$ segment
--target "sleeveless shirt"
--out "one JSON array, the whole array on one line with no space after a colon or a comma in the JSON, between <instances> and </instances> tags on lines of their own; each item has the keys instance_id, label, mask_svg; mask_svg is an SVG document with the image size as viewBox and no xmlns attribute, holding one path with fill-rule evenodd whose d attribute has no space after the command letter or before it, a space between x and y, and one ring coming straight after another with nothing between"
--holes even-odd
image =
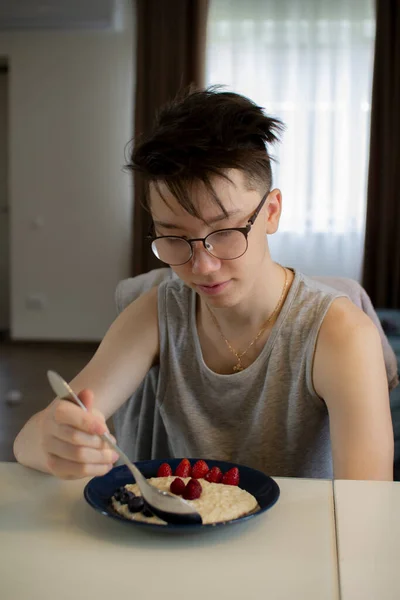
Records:
<instances>
[{"instance_id":1,"label":"sleeveless shirt","mask_svg":"<svg viewBox=\"0 0 400 600\"><path fill-rule=\"evenodd\" d=\"M196 293L177 278L160 283L158 294L158 306L160 341L159 364L151 369L137 391L115 414L114 421L118 442L133 460L180 457L227 460L258 469L272 476L316 478L333 478L328 412L326 405L314 389L312 377L314 355L319 330L332 301L343 294L294 270L294 279L270 335L257 359L243 371L229 375L218 374L209 369L203 359L196 324Z\"/></svg>"}]
</instances>

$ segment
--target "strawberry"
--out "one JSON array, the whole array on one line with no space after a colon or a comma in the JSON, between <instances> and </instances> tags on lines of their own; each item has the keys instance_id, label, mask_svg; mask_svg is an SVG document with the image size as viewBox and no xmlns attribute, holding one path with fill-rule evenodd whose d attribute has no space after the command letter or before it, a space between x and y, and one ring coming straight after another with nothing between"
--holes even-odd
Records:
<instances>
[{"instance_id":1,"label":"strawberry","mask_svg":"<svg viewBox=\"0 0 400 600\"><path fill-rule=\"evenodd\" d=\"M184 458L179 464L175 470L174 476L175 475L181 477L190 477L191 475L191 465L188 459Z\"/></svg>"},{"instance_id":2,"label":"strawberry","mask_svg":"<svg viewBox=\"0 0 400 600\"><path fill-rule=\"evenodd\" d=\"M202 492L202 488L200 482L196 479L191 478L187 484L182 495L184 499L189 500L194 500L200 497Z\"/></svg>"},{"instance_id":3,"label":"strawberry","mask_svg":"<svg viewBox=\"0 0 400 600\"><path fill-rule=\"evenodd\" d=\"M172 482L170 486L170 490L172 494L178 495L182 495L185 489L185 484L183 480L179 478L175 478Z\"/></svg>"},{"instance_id":4,"label":"strawberry","mask_svg":"<svg viewBox=\"0 0 400 600\"><path fill-rule=\"evenodd\" d=\"M157 477L167 477L172 475L172 470L169 464L167 463L162 463L159 467L157 473Z\"/></svg>"},{"instance_id":5,"label":"strawberry","mask_svg":"<svg viewBox=\"0 0 400 600\"><path fill-rule=\"evenodd\" d=\"M204 479L211 483L220 483L223 475L221 469L215 466L211 468L211 469L204 477Z\"/></svg>"},{"instance_id":6,"label":"strawberry","mask_svg":"<svg viewBox=\"0 0 400 600\"><path fill-rule=\"evenodd\" d=\"M192 478L197 479L204 478L207 473L209 472L209 468L207 464L204 460L198 460L194 465L192 468L192 475L191 473Z\"/></svg>"},{"instance_id":7,"label":"strawberry","mask_svg":"<svg viewBox=\"0 0 400 600\"><path fill-rule=\"evenodd\" d=\"M234 467L230 469L223 475L221 483L227 485L234 485L238 486L239 484L239 471L237 467Z\"/></svg>"}]
</instances>

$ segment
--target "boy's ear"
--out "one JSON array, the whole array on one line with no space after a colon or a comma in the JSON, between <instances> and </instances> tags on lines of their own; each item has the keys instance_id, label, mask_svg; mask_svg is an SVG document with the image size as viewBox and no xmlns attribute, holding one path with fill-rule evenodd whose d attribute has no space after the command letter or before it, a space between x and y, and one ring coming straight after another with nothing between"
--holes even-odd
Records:
<instances>
[{"instance_id":1,"label":"boy's ear","mask_svg":"<svg viewBox=\"0 0 400 600\"><path fill-rule=\"evenodd\" d=\"M279 189L274 189L269 193L267 200L267 207L266 234L272 234L276 232L278 228L281 214L282 206L282 195Z\"/></svg>"}]
</instances>

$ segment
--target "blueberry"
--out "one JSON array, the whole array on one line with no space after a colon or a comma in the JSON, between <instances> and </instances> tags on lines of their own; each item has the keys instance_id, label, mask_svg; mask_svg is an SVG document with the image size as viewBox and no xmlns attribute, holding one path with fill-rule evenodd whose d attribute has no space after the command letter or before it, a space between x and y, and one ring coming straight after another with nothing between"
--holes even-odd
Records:
<instances>
[{"instance_id":1,"label":"blueberry","mask_svg":"<svg viewBox=\"0 0 400 600\"><path fill-rule=\"evenodd\" d=\"M128 500L128 508L132 513L139 512L143 509L144 503L143 498L139 496L134 496Z\"/></svg>"},{"instance_id":2,"label":"blueberry","mask_svg":"<svg viewBox=\"0 0 400 600\"><path fill-rule=\"evenodd\" d=\"M114 494L114 498L116 501L120 501L121 495L121 494L120 490L117 490Z\"/></svg>"},{"instance_id":3,"label":"blueberry","mask_svg":"<svg viewBox=\"0 0 400 600\"><path fill-rule=\"evenodd\" d=\"M127 491L124 486L120 486L114 493L114 496L115 500L120 501L125 495Z\"/></svg>"},{"instance_id":4,"label":"blueberry","mask_svg":"<svg viewBox=\"0 0 400 600\"><path fill-rule=\"evenodd\" d=\"M128 490L123 486L119 487L114 494L114 499L122 504L127 504L129 500L134 498L135 496L134 492Z\"/></svg>"},{"instance_id":5,"label":"blueberry","mask_svg":"<svg viewBox=\"0 0 400 600\"><path fill-rule=\"evenodd\" d=\"M130 497L130 492L127 490L125 489L120 492L120 497L119 502L122 504L127 504Z\"/></svg>"}]
</instances>

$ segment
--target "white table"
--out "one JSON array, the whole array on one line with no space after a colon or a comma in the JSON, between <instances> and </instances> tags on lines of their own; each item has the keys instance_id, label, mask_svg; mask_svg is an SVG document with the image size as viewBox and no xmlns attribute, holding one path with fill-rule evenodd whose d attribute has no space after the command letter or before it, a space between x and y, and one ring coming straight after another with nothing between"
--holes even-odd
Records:
<instances>
[{"instance_id":1,"label":"white table","mask_svg":"<svg viewBox=\"0 0 400 600\"><path fill-rule=\"evenodd\" d=\"M400 482L335 481L334 488L338 546L340 587L342 600L400 600Z\"/></svg>"},{"instance_id":2,"label":"white table","mask_svg":"<svg viewBox=\"0 0 400 600\"><path fill-rule=\"evenodd\" d=\"M82 496L85 481L64 482L13 463L0 463L0 600L102 600L155 599L160 592L165 600L240 599L267 598L273 600L339 600L332 484L328 481L289 479L277 479L282 497L270 511L247 523L197 534L178 536L140 530L100 515L87 505Z\"/></svg>"}]
</instances>

